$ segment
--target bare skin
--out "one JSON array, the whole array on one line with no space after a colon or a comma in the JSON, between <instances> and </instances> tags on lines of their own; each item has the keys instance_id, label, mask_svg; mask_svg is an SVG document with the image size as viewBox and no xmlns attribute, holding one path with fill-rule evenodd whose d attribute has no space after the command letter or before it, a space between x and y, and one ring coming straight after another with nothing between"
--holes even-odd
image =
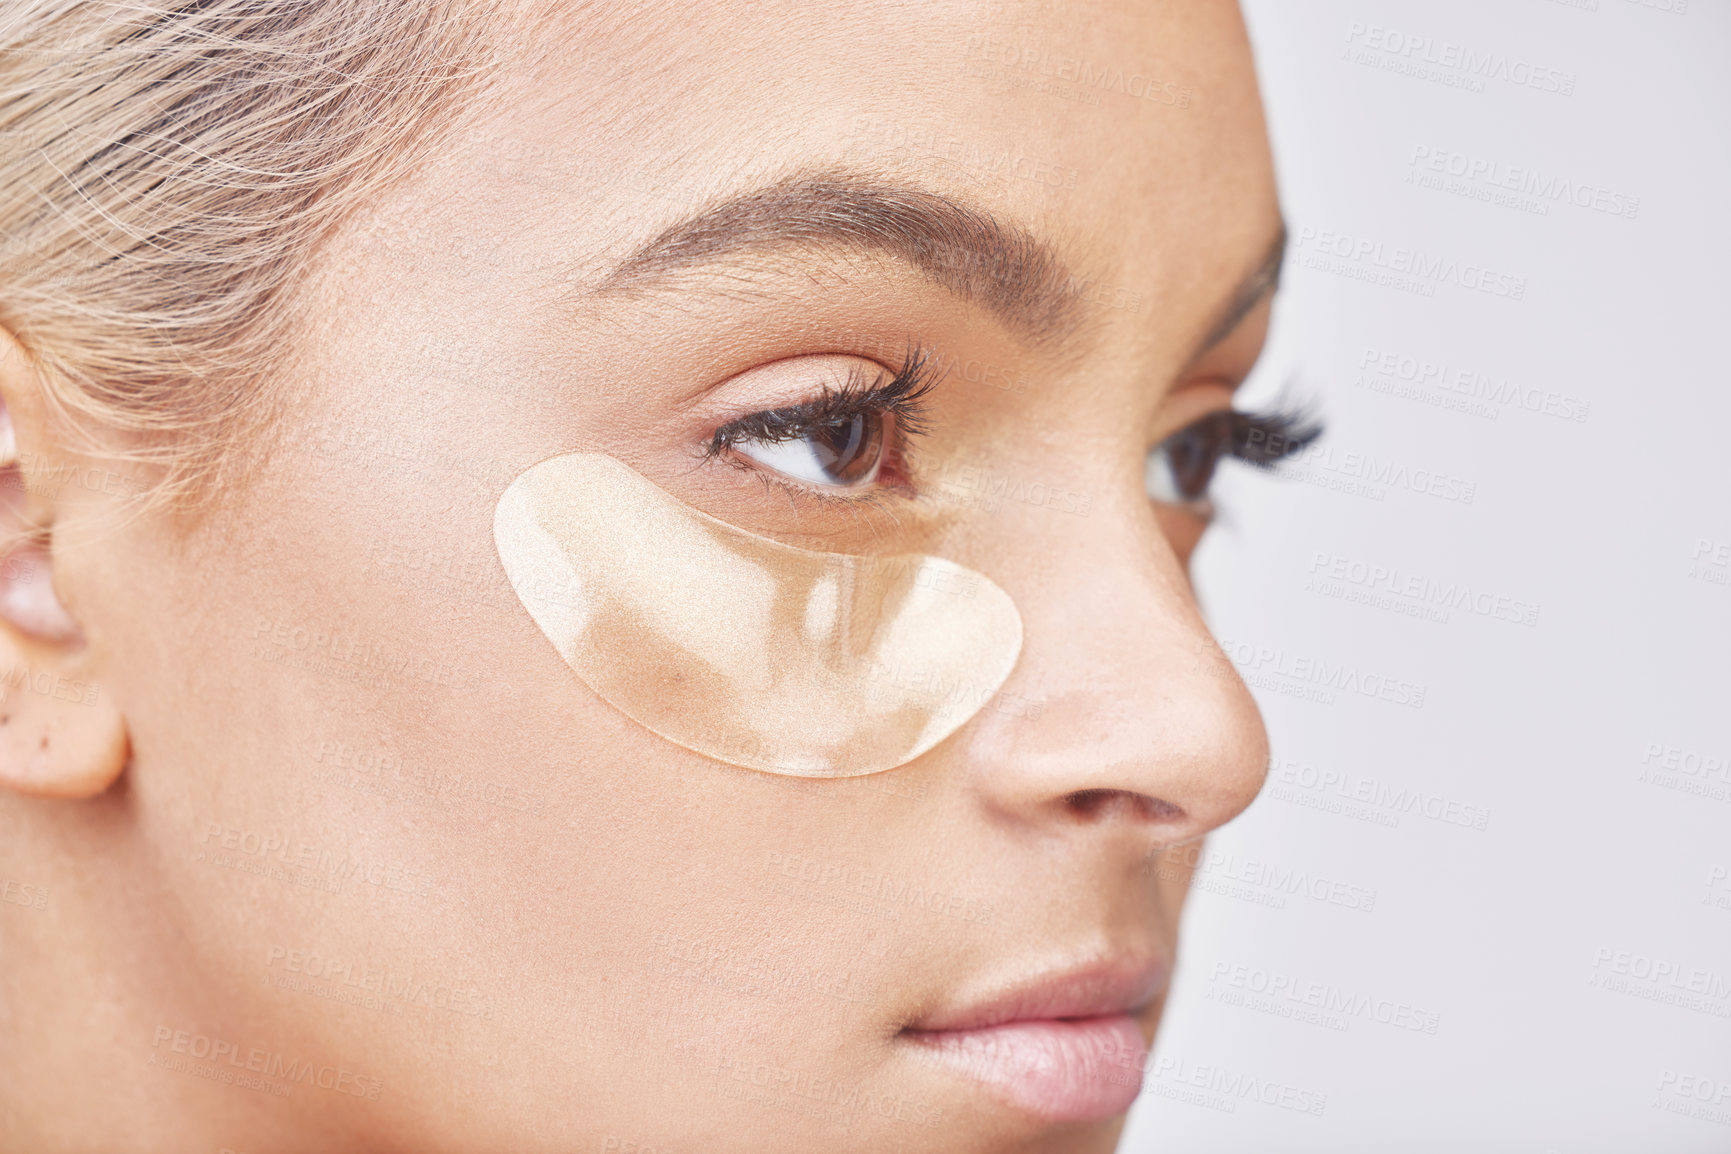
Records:
<instances>
[{"instance_id":1,"label":"bare skin","mask_svg":"<svg viewBox=\"0 0 1731 1154\"><path fill-rule=\"evenodd\" d=\"M280 375L290 415L249 481L187 534L134 502L45 410L28 351L6 339L0 385L24 464L3 490L12 522L46 528L47 548L10 564L0 664L32 671L0 704L0 880L30 900L0 904L0 1147L36 1150L1110 1151L1123 1120L1053 1124L922 1058L907 1029L1037 976L1093 967L1162 975L1171 966L1187 874L1180 851L1250 803L1268 757L1254 702L1217 658L1185 573L1205 521L1147 497L1142 468L1149 447L1230 399L1258 355L1269 318L1263 271L1281 225L1251 61L1236 7L1219 2L977 6L939 3L761 4L555 29L573 49L515 73L494 109L321 254L303 355ZM905 549L940 524L945 555L991 576L1020 606L1027 642L999 701L914 764L854 781L806 781L727 767L668 744L617 714L572 676L505 583L489 534L499 492L531 463L577 449L613 454L682 500L751 531L836 553ZM1074 304L1042 332L883 244L762 244L608 280L667 229L734 198L818 181L919 191L1025 233L1066 265ZM701 458L718 423L787 401L804 358L844 356L891 369L916 342L952 366L929 398L929 432L909 443L906 486L868 499L801 492L741 460ZM1075 499L977 499L983 477L1065 491ZM1164 1000L1154 986L1136 1013L1151 1038Z\"/></svg>"}]
</instances>

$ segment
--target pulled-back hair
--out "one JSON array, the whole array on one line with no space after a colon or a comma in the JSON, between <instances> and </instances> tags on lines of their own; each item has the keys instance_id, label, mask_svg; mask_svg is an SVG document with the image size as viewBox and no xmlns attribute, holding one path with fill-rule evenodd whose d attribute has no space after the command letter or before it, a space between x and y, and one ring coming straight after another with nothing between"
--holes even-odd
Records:
<instances>
[{"instance_id":1,"label":"pulled-back hair","mask_svg":"<svg viewBox=\"0 0 1731 1154\"><path fill-rule=\"evenodd\" d=\"M496 20L481 0L9 0L0 10L0 319L31 355L53 407L80 428L92 423L121 435L124 456L162 468L156 492L194 491L226 461L225 449L264 429L288 399L264 381L292 355L292 340L303 328L296 291L317 248L347 216L427 155L487 85Z\"/></svg>"}]
</instances>

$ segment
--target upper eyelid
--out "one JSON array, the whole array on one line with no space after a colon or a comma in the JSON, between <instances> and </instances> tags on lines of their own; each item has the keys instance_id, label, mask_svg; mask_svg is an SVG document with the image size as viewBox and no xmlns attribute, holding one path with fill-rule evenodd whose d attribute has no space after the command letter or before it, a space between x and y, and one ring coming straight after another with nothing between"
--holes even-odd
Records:
<instances>
[{"instance_id":1,"label":"upper eyelid","mask_svg":"<svg viewBox=\"0 0 1731 1154\"><path fill-rule=\"evenodd\" d=\"M838 508L848 508L855 512L870 509L887 509L888 494L898 486L876 482L857 488L823 487L792 477L740 454L727 452L741 439L733 434L750 421L789 414L838 395L851 402L844 411L860 415L871 413L895 415L893 443L882 451L904 453L911 439L926 432L921 417L921 398L949 373L939 360L934 364L943 370L933 374L934 360L919 344L912 344L904 357L902 370L896 370L873 358L857 357L859 361L872 363L876 371L872 384L857 389L857 370L842 389L827 388L816 397L772 408L745 413L717 426L701 454L705 460L724 460L799 499L814 500Z\"/></svg>"},{"instance_id":2,"label":"upper eyelid","mask_svg":"<svg viewBox=\"0 0 1731 1154\"><path fill-rule=\"evenodd\" d=\"M712 441L719 442L730 432L737 432L754 421L762 423L771 418L789 421L787 428L791 431L806 427L798 423L802 411L813 402L794 403L770 409L758 410L734 418L718 427L712 437ZM859 405L860 410L864 412L872 406ZM809 422L813 427L817 422L814 416Z\"/></svg>"},{"instance_id":3,"label":"upper eyelid","mask_svg":"<svg viewBox=\"0 0 1731 1154\"><path fill-rule=\"evenodd\" d=\"M857 362L870 362L875 371L869 385L856 362L841 389L827 383L816 395L769 408L742 413L717 426L711 437L712 452L720 450L750 422L774 419L797 421L803 409L812 419L813 426L823 415L846 416L878 412L894 412L897 416L897 436L916 436L925 432L923 399L949 372L917 342L909 345L900 370L869 357L856 357ZM829 415L822 410L830 405Z\"/></svg>"}]
</instances>

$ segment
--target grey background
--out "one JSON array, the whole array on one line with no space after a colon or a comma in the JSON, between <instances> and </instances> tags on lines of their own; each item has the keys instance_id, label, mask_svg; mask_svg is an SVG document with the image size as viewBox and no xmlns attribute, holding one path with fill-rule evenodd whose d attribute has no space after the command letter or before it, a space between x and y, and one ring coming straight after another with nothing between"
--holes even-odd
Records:
<instances>
[{"instance_id":1,"label":"grey background","mask_svg":"<svg viewBox=\"0 0 1731 1154\"><path fill-rule=\"evenodd\" d=\"M1246 0L1293 243L1269 351L1245 398L1268 401L1290 383L1320 400L1331 431L1279 481L1236 468L1219 483L1225 517L1197 559L1198 584L1215 628L1262 703L1275 747L1270 787L1244 816L1211 839L1187 919L1174 997L1124 1151L1731 1151L1731 466L1731 375L1726 372L1731 6L1723 0Z\"/></svg>"}]
</instances>

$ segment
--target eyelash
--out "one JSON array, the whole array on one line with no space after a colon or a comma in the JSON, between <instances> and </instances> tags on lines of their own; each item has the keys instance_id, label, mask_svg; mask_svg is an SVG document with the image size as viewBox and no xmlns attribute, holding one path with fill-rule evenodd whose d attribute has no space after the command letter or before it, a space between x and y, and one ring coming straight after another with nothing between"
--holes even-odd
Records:
<instances>
[{"instance_id":1,"label":"eyelash","mask_svg":"<svg viewBox=\"0 0 1731 1154\"><path fill-rule=\"evenodd\" d=\"M1229 457L1262 469L1271 469L1317 440L1324 430L1320 421L1304 407L1290 407L1261 412L1224 410L1208 414L1172 434L1150 450L1150 469L1166 468L1179 499L1176 503L1204 513L1209 511L1208 488L1219 460Z\"/></svg>"},{"instance_id":2,"label":"eyelash","mask_svg":"<svg viewBox=\"0 0 1731 1154\"><path fill-rule=\"evenodd\" d=\"M912 440L928 432L925 398L944 376L935 359L919 346L910 346L900 369L893 374L881 369L875 376L857 365L841 388L829 388L810 401L738 417L716 429L704 451L705 459L720 458L743 442L770 443L795 440L832 425L856 418L894 416L892 439L889 449L891 463L899 460Z\"/></svg>"},{"instance_id":3,"label":"eyelash","mask_svg":"<svg viewBox=\"0 0 1731 1154\"><path fill-rule=\"evenodd\" d=\"M1300 406L1260 412L1229 410L1232 438L1229 454L1234 458L1260 468L1271 468L1284 458L1295 454L1316 441L1324 432L1322 422L1310 411Z\"/></svg>"},{"instance_id":4,"label":"eyelash","mask_svg":"<svg viewBox=\"0 0 1731 1154\"><path fill-rule=\"evenodd\" d=\"M717 428L703 451L704 459L723 458L742 442L771 443L798 439L830 425L860 417L894 416L888 463L897 469L911 441L927 433L925 398L944 376L935 358L919 345L913 345L894 375L881 368L875 375L856 365L841 388L828 388L813 400L741 416ZM1259 412L1230 409L1210 413L1171 434L1150 450L1150 458L1162 453L1175 485L1181 484L1176 474L1186 465L1199 472L1199 496L1182 498L1180 504L1208 513L1208 489L1218 462L1226 456L1266 470L1318 440L1324 430L1321 422L1304 406L1287 406ZM812 495L851 504L872 500L873 494L831 494L776 477L784 485Z\"/></svg>"}]
</instances>

